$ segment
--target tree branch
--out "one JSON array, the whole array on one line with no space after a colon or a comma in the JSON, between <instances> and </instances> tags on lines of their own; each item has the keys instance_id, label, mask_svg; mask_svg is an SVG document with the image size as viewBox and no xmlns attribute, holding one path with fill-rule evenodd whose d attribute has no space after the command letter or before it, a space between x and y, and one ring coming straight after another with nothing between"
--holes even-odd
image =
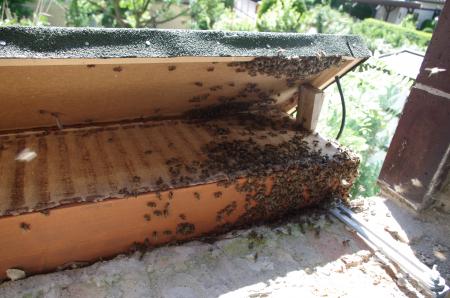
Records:
<instances>
[{"instance_id":1,"label":"tree branch","mask_svg":"<svg viewBox=\"0 0 450 298\"><path fill-rule=\"evenodd\" d=\"M130 25L123 20L120 10L119 4L120 0L113 0L114 4L115 18L119 25L123 27L130 27Z\"/></svg>"},{"instance_id":2,"label":"tree branch","mask_svg":"<svg viewBox=\"0 0 450 298\"><path fill-rule=\"evenodd\" d=\"M185 14L189 11L189 8L186 9L175 15L166 19L159 21L155 20L154 23L156 25L161 24L172 21L173 20Z\"/></svg>"}]
</instances>

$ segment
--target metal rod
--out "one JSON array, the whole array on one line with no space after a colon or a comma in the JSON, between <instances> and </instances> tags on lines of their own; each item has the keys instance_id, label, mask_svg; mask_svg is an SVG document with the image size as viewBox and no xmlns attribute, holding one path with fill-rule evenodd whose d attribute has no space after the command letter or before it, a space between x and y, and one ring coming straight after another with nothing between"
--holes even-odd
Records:
<instances>
[{"instance_id":1,"label":"metal rod","mask_svg":"<svg viewBox=\"0 0 450 298\"><path fill-rule=\"evenodd\" d=\"M344 206L341 205L336 208L330 210L330 213L345 224L352 228L373 249L378 250L395 263L417 281L421 286L435 297L439 298L444 297L449 291L449 287L445 284L445 280L440 275L435 264L432 269L430 269L413 255L409 255L402 253L403 247L399 246L387 233L365 222L358 219L353 212Z\"/></svg>"}]
</instances>

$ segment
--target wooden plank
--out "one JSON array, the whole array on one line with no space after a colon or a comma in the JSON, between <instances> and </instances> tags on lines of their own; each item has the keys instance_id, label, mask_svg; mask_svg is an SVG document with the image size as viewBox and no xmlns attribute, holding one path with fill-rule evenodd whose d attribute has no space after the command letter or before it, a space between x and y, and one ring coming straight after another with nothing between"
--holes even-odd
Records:
<instances>
[{"instance_id":1,"label":"wooden plank","mask_svg":"<svg viewBox=\"0 0 450 298\"><path fill-rule=\"evenodd\" d=\"M422 64L415 85L411 90L400 117L396 131L391 142L378 179L382 190L391 197L406 202L410 206L418 210L434 206L439 210L446 211L450 210L450 189L449 185L450 161L450 101L448 96L450 92L450 77L449 73L450 63L450 41L449 37L450 29L450 3L447 2L442 12Z\"/></svg>"},{"instance_id":2,"label":"wooden plank","mask_svg":"<svg viewBox=\"0 0 450 298\"><path fill-rule=\"evenodd\" d=\"M113 197L122 197L126 193L143 193L158 189L156 182L159 178L168 183L172 180L170 169L166 162L171 159L177 159L184 164L189 165L194 161L203 162L208 158L201 149L218 137L209 129L210 125L228 128L229 138L239 142L248 138L245 134L246 127L229 119L225 121L211 121L205 125L174 120L156 121L97 127L57 130L43 134L39 132L0 136L0 216L34 211L76 202L107 199ZM286 139L294 137L296 132L289 129L282 135L276 130L270 134L264 133L255 137L257 143L263 145L269 144L278 145ZM182 168L179 175L192 177L191 185L208 182ZM25 149L35 154L33 159L22 161L16 160L17 155ZM303 138L311 148L315 142L323 145L323 139L309 134ZM336 148L323 146L323 153L331 157L337 152Z\"/></svg>"},{"instance_id":3,"label":"wooden plank","mask_svg":"<svg viewBox=\"0 0 450 298\"><path fill-rule=\"evenodd\" d=\"M100 258L107 258L128 250L134 242L143 242L147 238L152 246L197 236L213 230L227 221L234 221L245 212L245 196L237 192L234 187L226 188L211 184L173 190L173 199L169 199L169 190L158 195L154 193L127 199L117 199L94 203L85 203L53 209L47 214L37 212L16 216L0 218L0 232L2 236L0 240L0 279L5 277L5 270L9 268L23 268L28 274L53 270L58 266L71 262L95 261ZM217 213L233 202L237 201L235 209L221 221L216 221ZM177 231L177 227L184 222L195 226L195 230L184 234ZM217 199L214 195L218 191L222 191L222 197ZM20 228L23 223L29 225L29 229ZM199 200L194 194L199 193Z\"/></svg>"},{"instance_id":4,"label":"wooden plank","mask_svg":"<svg viewBox=\"0 0 450 298\"><path fill-rule=\"evenodd\" d=\"M337 67L331 67L321 73L317 77L310 81L310 85L311 85L318 89L322 90L330 85L334 80L336 75L340 77L344 75L354 67L360 63L361 63L363 59L358 59L346 57L341 65Z\"/></svg>"},{"instance_id":5,"label":"wooden plank","mask_svg":"<svg viewBox=\"0 0 450 298\"><path fill-rule=\"evenodd\" d=\"M237 98L241 101L258 100L258 92L245 92L248 84L255 84L260 91L274 97L278 104L288 100L296 90L284 80L264 75L252 76L245 72L236 72L236 69L224 62L216 63L197 63L118 64L49 66L17 67L0 67L0 80L6 88L0 88L1 107L0 112L0 131L41 127L54 127L57 121L50 113L56 113L60 122L65 126L80 124L89 125L93 123L108 122L149 117L179 117L187 111L219 103L219 98ZM238 96L245 93L245 98Z\"/></svg>"},{"instance_id":6,"label":"wooden plank","mask_svg":"<svg viewBox=\"0 0 450 298\"><path fill-rule=\"evenodd\" d=\"M129 249L133 242L144 242L147 238L149 245L154 246L173 241L185 240L264 219L279 217L290 211L317 203L335 193L347 197L349 185L340 181L352 182L356 175L358 161L350 152L340 155L337 147L319 136L283 126L262 128L249 132L252 123L243 124L241 118L202 123L175 121L152 121L111 126L62 130L11 135L0 137L0 220L0 280L8 268L22 268L28 273L46 272L69 262L92 261L113 256ZM246 159L250 150L257 152L268 150L269 162L259 160L268 168L254 171L254 159ZM272 157L288 148L297 148L309 151L291 150L296 153L288 160L303 165L299 167L285 166L287 158L276 160ZM25 148L36 153L34 159L19 161L15 157ZM221 154L229 156L231 170L225 170L218 160L222 160ZM220 153L216 150L229 144L240 144L241 150L226 149ZM208 155L205 148L215 153ZM327 162L321 162L326 155Z\"/></svg>"},{"instance_id":7,"label":"wooden plank","mask_svg":"<svg viewBox=\"0 0 450 298\"><path fill-rule=\"evenodd\" d=\"M320 90L309 85L302 85L300 89L299 101L298 105L297 116L297 121L306 129L313 131L315 130L317 125L321 109L323 104L324 98L324 93Z\"/></svg>"}]
</instances>

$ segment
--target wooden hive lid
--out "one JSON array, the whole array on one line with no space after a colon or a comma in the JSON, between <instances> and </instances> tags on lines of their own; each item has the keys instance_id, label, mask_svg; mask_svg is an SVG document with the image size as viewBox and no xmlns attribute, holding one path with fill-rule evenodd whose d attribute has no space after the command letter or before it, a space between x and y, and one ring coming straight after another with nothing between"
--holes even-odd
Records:
<instances>
[{"instance_id":1,"label":"wooden hive lid","mask_svg":"<svg viewBox=\"0 0 450 298\"><path fill-rule=\"evenodd\" d=\"M190 111L236 99L241 102L271 98L272 102L286 110L295 105L298 86L306 82L319 89L323 89L333 82L335 76L341 76L371 55L359 36L316 34L202 31L184 30L25 27L2 27L0 31L0 97L2 101L0 112L0 131L7 132L45 127L83 125L146 118L177 118Z\"/></svg>"}]
</instances>

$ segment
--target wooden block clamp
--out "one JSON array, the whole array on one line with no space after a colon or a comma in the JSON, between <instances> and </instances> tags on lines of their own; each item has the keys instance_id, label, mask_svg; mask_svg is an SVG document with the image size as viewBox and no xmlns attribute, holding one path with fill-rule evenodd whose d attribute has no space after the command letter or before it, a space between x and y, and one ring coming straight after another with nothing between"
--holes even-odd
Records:
<instances>
[{"instance_id":1,"label":"wooden block clamp","mask_svg":"<svg viewBox=\"0 0 450 298\"><path fill-rule=\"evenodd\" d=\"M300 88L300 92L298 101L297 112L297 121L306 129L313 131L315 130L317 125L320 113L323 103L324 99L324 95L323 91L312 86L307 84L303 84Z\"/></svg>"}]
</instances>

